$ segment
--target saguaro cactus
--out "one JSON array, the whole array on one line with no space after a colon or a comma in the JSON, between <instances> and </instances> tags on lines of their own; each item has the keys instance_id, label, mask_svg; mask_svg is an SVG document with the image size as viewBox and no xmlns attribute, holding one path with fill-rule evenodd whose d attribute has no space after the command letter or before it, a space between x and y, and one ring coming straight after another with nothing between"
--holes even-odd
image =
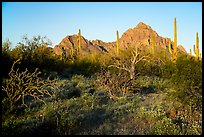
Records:
<instances>
[{"instance_id":1,"label":"saguaro cactus","mask_svg":"<svg viewBox=\"0 0 204 137\"><path fill-rule=\"evenodd\" d=\"M153 34L152 34L151 39L152 49L152 53L154 56L155 50L155 38Z\"/></svg>"},{"instance_id":2,"label":"saguaro cactus","mask_svg":"<svg viewBox=\"0 0 204 137\"><path fill-rule=\"evenodd\" d=\"M199 47L199 42L198 31L196 34L196 45L194 45L194 52L196 56L196 59L199 59L200 58Z\"/></svg>"},{"instance_id":3,"label":"saguaro cactus","mask_svg":"<svg viewBox=\"0 0 204 137\"><path fill-rule=\"evenodd\" d=\"M173 49L173 60L174 62L177 58L177 29L176 18L174 18L174 36Z\"/></svg>"},{"instance_id":4,"label":"saguaro cactus","mask_svg":"<svg viewBox=\"0 0 204 137\"><path fill-rule=\"evenodd\" d=\"M175 50L177 46L177 31L176 18L174 18L174 46Z\"/></svg>"},{"instance_id":5,"label":"saguaro cactus","mask_svg":"<svg viewBox=\"0 0 204 137\"><path fill-rule=\"evenodd\" d=\"M177 58L177 29L176 22L176 18L174 18L174 37L173 46L173 50L172 50L170 45L169 47L169 51L171 55L172 53L172 61L174 61L175 62ZM171 43L171 40L170 41Z\"/></svg>"},{"instance_id":6,"label":"saguaro cactus","mask_svg":"<svg viewBox=\"0 0 204 137\"><path fill-rule=\"evenodd\" d=\"M118 57L119 51L119 34L117 29L116 34L116 53Z\"/></svg>"},{"instance_id":7,"label":"saguaro cactus","mask_svg":"<svg viewBox=\"0 0 204 137\"><path fill-rule=\"evenodd\" d=\"M81 32L79 28L78 37L78 44L77 53L79 53L81 49Z\"/></svg>"},{"instance_id":8,"label":"saguaro cactus","mask_svg":"<svg viewBox=\"0 0 204 137\"><path fill-rule=\"evenodd\" d=\"M192 56L192 50L190 48L190 56Z\"/></svg>"},{"instance_id":9,"label":"saguaro cactus","mask_svg":"<svg viewBox=\"0 0 204 137\"><path fill-rule=\"evenodd\" d=\"M73 57L74 53L74 48L72 46L70 49L70 53L71 59Z\"/></svg>"}]
</instances>

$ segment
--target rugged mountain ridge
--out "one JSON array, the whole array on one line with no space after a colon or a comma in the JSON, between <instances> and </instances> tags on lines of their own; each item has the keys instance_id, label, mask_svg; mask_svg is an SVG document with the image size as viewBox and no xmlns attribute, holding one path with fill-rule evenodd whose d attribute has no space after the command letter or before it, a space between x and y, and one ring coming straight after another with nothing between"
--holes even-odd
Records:
<instances>
[{"instance_id":1,"label":"rugged mountain ridge","mask_svg":"<svg viewBox=\"0 0 204 137\"><path fill-rule=\"evenodd\" d=\"M159 34L149 26L142 22L140 22L136 27L128 29L126 32L124 32L119 40L119 42L120 48L125 49L130 46L134 46L138 45L143 46L149 46L150 44L149 39L150 41L151 36L154 36L155 38L155 45L158 47L162 48L166 48L169 43L170 39L171 38L165 38L161 36L157 35ZM114 49L116 42L105 42L101 40L96 39L91 41L86 39L82 36L81 37L81 42L82 52L87 53L99 52L100 53L111 53L115 50ZM72 35L69 35L62 39L62 40L59 44L54 47L54 51L57 55L61 55L62 53L62 47L67 50L69 50L72 48L76 49L78 45L78 41L77 36L76 34ZM179 51L186 53L185 48L181 45L178 46Z\"/></svg>"},{"instance_id":2,"label":"rugged mountain ridge","mask_svg":"<svg viewBox=\"0 0 204 137\"><path fill-rule=\"evenodd\" d=\"M137 45L139 44L148 46L149 45L149 41L152 35L153 36L155 37L155 45L157 46L166 47L168 44L170 40L169 38L166 38L159 36L157 32L153 30L150 26L147 25L142 22L140 22L136 27L132 29L128 29L127 31L123 33L121 38L120 41L121 45L124 45L122 46L127 47L131 45Z\"/></svg>"}]
</instances>

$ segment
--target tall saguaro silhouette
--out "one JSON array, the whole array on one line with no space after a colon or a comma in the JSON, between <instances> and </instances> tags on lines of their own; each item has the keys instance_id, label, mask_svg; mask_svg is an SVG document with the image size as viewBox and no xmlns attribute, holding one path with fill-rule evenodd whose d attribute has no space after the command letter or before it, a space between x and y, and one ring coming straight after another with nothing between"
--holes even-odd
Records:
<instances>
[{"instance_id":1,"label":"tall saguaro silhouette","mask_svg":"<svg viewBox=\"0 0 204 137\"><path fill-rule=\"evenodd\" d=\"M116 34L116 38L117 36L116 41L116 53L118 57L119 54L119 34L117 29Z\"/></svg>"},{"instance_id":2,"label":"tall saguaro silhouette","mask_svg":"<svg viewBox=\"0 0 204 137\"><path fill-rule=\"evenodd\" d=\"M77 53L79 53L81 49L81 32L79 28L78 37L78 42Z\"/></svg>"}]
</instances>

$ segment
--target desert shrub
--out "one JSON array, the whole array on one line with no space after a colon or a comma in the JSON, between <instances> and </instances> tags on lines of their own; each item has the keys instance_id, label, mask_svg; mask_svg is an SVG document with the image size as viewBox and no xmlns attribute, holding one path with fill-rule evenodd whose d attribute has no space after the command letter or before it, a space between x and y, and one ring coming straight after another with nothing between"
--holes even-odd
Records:
<instances>
[{"instance_id":1,"label":"desert shrub","mask_svg":"<svg viewBox=\"0 0 204 137\"><path fill-rule=\"evenodd\" d=\"M137 64L139 65L136 65L136 70L140 75L147 76L157 76L161 77L163 72L163 67L165 63L167 60L166 56L168 56L165 49L161 49L160 47L155 47L154 55L153 53L152 55L152 48L151 46L149 47L142 47L142 55L148 55L150 57L149 61L142 61Z\"/></svg>"},{"instance_id":2,"label":"desert shrub","mask_svg":"<svg viewBox=\"0 0 204 137\"><path fill-rule=\"evenodd\" d=\"M176 65L171 61L167 61L166 60L165 65L162 66L163 70L162 77L165 78L170 79L175 72L176 68Z\"/></svg>"},{"instance_id":3,"label":"desert shrub","mask_svg":"<svg viewBox=\"0 0 204 137\"><path fill-rule=\"evenodd\" d=\"M13 63L10 73L9 71L9 80L8 78L2 86L2 90L6 93L6 97L4 99L3 103L10 102L7 104L2 104L4 105L8 105L9 110L13 110L16 105L21 104L25 105L29 102L28 99L29 97L35 99L44 101L42 99L42 98L48 96L52 96L53 88L57 88L55 86L55 81L57 80L43 80L37 76L41 73L37 68L34 73L29 73L27 69L23 72L19 72L19 69L15 70L14 71L14 67L16 63L20 63L19 60L18 60Z\"/></svg>"},{"instance_id":4,"label":"desert shrub","mask_svg":"<svg viewBox=\"0 0 204 137\"><path fill-rule=\"evenodd\" d=\"M171 85L169 85L169 80L159 77L153 76L155 77L150 76L152 77L144 76L139 76L137 80L136 81L140 87L155 87L155 89L153 90L158 91L163 91L167 89L169 87L171 87Z\"/></svg>"},{"instance_id":5,"label":"desert shrub","mask_svg":"<svg viewBox=\"0 0 204 137\"><path fill-rule=\"evenodd\" d=\"M56 98L59 99L69 99L75 97L80 97L81 93L81 90L80 89L75 87L74 85L69 83L70 84L67 84L61 88L61 91L57 94Z\"/></svg>"},{"instance_id":6,"label":"desert shrub","mask_svg":"<svg viewBox=\"0 0 204 137\"><path fill-rule=\"evenodd\" d=\"M188 58L181 56L181 57L177 59L176 64L176 69L175 73L172 77L173 82L178 85L182 83L183 83L187 86L194 87L202 88L202 61L198 60L196 60L193 58L188 59Z\"/></svg>"},{"instance_id":7,"label":"desert shrub","mask_svg":"<svg viewBox=\"0 0 204 137\"><path fill-rule=\"evenodd\" d=\"M2 66L5 66L1 68L2 73L2 77L5 78L9 77L8 76L9 70L11 68L12 64L11 49L11 43L8 39L2 43Z\"/></svg>"},{"instance_id":8,"label":"desert shrub","mask_svg":"<svg viewBox=\"0 0 204 137\"><path fill-rule=\"evenodd\" d=\"M136 67L136 71L141 75L146 76L154 76L159 77L157 76L161 77L163 71L162 68L163 62L160 58L156 57L158 58L154 57L150 57L152 58L150 62L141 61Z\"/></svg>"},{"instance_id":9,"label":"desert shrub","mask_svg":"<svg viewBox=\"0 0 204 137\"><path fill-rule=\"evenodd\" d=\"M114 55L111 56L110 59L106 65L97 76L98 76L96 82L97 83L99 87L104 87L105 90L109 93L112 98L116 98L122 96L126 96L131 92L128 92L134 90L134 89L136 85L135 81L141 73L141 71L137 68L141 66L140 62L141 63L151 62L150 56L137 47L133 48L129 48L126 50L121 50L119 55L118 56Z\"/></svg>"},{"instance_id":10,"label":"desert shrub","mask_svg":"<svg viewBox=\"0 0 204 137\"><path fill-rule=\"evenodd\" d=\"M197 61L193 58L186 58L185 56L181 56L177 59L176 63L171 62L167 62L164 68L164 70L163 77L168 78L170 78L174 84L179 86L179 85L183 84L189 87L196 87L201 88L202 86L202 61L198 60Z\"/></svg>"},{"instance_id":11,"label":"desert shrub","mask_svg":"<svg viewBox=\"0 0 204 137\"><path fill-rule=\"evenodd\" d=\"M168 107L169 106L163 105L151 105L146 107L142 106L136 111L136 119L140 124L143 120L143 122L147 123L145 127L144 126L142 130L142 134L155 135L200 135L202 132L201 122L193 121L189 123L187 118L186 117L178 116L174 117L176 118L172 118L168 117L166 112Z\"/></svg>"},{"instance_id":12,"label":"desert shrub","mask_svg":"<svg viewBox=\"0 0 204 137\"><path fill-rule=\"evenodd\" d=\"M172 83L176 86L174 87L177 92L173 96L179 98L180 101L187 105L193 106L192 105L193 104L195 105L193 105L196 109L200 109L202 108L198 106L201 106L202 102L202 61L200 60L196 60L193 58L186 58L182 56L176 60L176 68L171 78Z\"/></svg>"},{"instance_id":13,"label":"desert shrub","mask_svg":"<svg viewBox=\"0 0 204 137\"><path fill-rule=\"evenodd\" d=\"M70 71L69 73L73 74L77 74L86 76L90 76L92 75L100 70L100 64L96 62L93 62L89 60L85 59L80 59L82 60L76 60L75 63L71 64L70 64L69 68L70 66Z\"/></svg>"},{"instance_id":14,"label":"desert shrub","mask_svg":"<svg viewBox=\"0 0 204 137\"><path fill-rule=\"evenodd\" d=\"M23 35L22 41L17 44L10 52L10 56L12 60L16 60L21 59L21 63L19 66L19 70L24 71L26 68L31 71L35 71L35 68L39 68L41 70L46 69L50 71L55 71L62 72L67 65L67 64L62 61L59 56L54 53L53 49L49 47L52 44L50 40L45 37L37 36L35 36L31 39L30 39L25 35L24 37ZM5 59L4 59L5 61L7 60Z\"/></svg>"},{"instance_id":15,"label":"desert shrub","mask_svg":"<svg viewBox=\"0 0 204 137\"><path fill-rule=\"evenodd\" d=\"M44 116L44 120L48 122L49 121L53 123L55 123L55 128L52 130L55 130L54 134L65 135L67 135L79 133L85 129L90 129L98 123L100 123L101 119L101 115L104 113L102 108L98 105L99 97L98 95L94 96L93 96L89 94L85 94L77 98L73 98L61 100L59 100L55 102L51 102L43 106L43 107L38 113L38 115L42 115L43 118Z\"/></svg>"},{"instance_id":16,"label":"desert shrub","mask_svg":"<svg viewBox=\"0 0 204 137\"><path fill-rule=\"evenodd\" d=\"M117 70L112 69L110 70L104 69L104 70L97 74L97 77L95 81L96 86L100 87L98 88L104 90L108 92L111 98L115 99L119 97L128 95L128 92L134 84L134 81L129 79L129 75L128 74L123 72L124 71L119 71L116 69ZM118 73L115 73L116 72Z\"/></svg>"},{"instance_id":17,"label":"desert shrub","mask_svg":"<svg viewBox=\"0 0 204 137\"><path fill-rule=\"evenodd\" d=\"M202 133L202 128L201 123L194 122L190 124L185 122L185 118L181 117L181 118L179 117L175 119L172 119L165 117L164 118L156 122L156 123L152 129L151 128L150 134L153 135L201 135Z\"/></svg>"},{"instance_id":18,"label":"desert shrub","mask_svg":"<svg viewBox=\"0 0 204 137\"><path fill-rule=\"evenodd\" d=\"M175 124L173 124L172 120L169 118L166 117L164 118L155 124L154 128L152 129L150 134L155 135L182 135L182 134L181 130L179 126Z\"/></svg>"},{"instance_id":19,"label":"desert shrub","mask_svg":"<svg viewBox=\"0 0 204 137\"><path fill-rule=\"evenodd\" d=\"M166 78L170 79L169 83L176 92L169 93L171 94L169 95L173 98L177 99L185 105L189 106L189 105L196 109L201 109L201 107L199 107L202 103L202 60L194 60L196 59L191 57L187 57L184 55L180 55L175 63L169 61L168 63L167 61L164 67L163 77Z\"/></svg>"},{"instance_id":20,"label":"desert shrub","mask_svg":"<svg viewBox=\"0 0 204 137\"><path fill-rule=\"evenodd\" d=\"M59 80L57 83L58 86L60 90L58 91L60 92L55 92L55 98L58 99L68 99L76 97L79 97L85 94L92 94L96 91L96 87L94 86L93 81L89 78L87 78L82 75L74 75L70 78L70 80L66 79L68 80Z\"/></svg>"},{"instance_id":21,"label":"desert shrub","mask_svg":"<svg viewBox=\"0 0 204 137\"><path fill-rule=\"evenodd\" d=\"M71 99L54 101L50 102L46 102L37 112L33 112L29 114L17 116L17 115L12 114L12 116L3 116L2 127L3 135L39 135L37 134L42 135L48 134L55 135L62 135L73 134L74 131L79 128L80 122L84 118L83 114L87 113L93 109L92 106L91 108L93 99L89 96L84 97L76 99L77 98L73 98Z\"/></svg>"}]
</instances>

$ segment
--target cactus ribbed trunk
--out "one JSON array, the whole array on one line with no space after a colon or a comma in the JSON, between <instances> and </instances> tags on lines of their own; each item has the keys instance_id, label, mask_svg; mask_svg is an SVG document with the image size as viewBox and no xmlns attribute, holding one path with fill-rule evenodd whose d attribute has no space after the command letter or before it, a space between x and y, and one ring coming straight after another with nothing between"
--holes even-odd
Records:
<instances>
[{"instance_id":1,"label":"cactus ribbed trunk","mask_svg":"<svg viewBox=\"0 0 204 137\"><path fill-rule=\"evenodd\" d=\"M153 34L152 34L151 38L152 44L152 53L154 57L155 51L155 38Z\"/></svg>"},{"instance_id":2,"label":"cactus ribbed trunk","mask_svg":"<svg viewBox=\"0 0 204 137\"><path fill-rule=\"evenodd\" d=\"M116 53L118 57L119 54L119 34L117 29L116 34L117 39L116 42Z\"/></svg>"},{"instance_id":3,"label":"cactus ribbed trunk","mask_svg":"<svg viewBox=\"0 0 204 137\"><path fill-rule=\"evenodd\" d=\"M174 18L174 39L173 52L173 60L175 61L177 58L177 31L176 18Z\"/></svg>"},{"instance_id":4,"label":"cactus ribbed trunk","mask_svg":"<svg viewBox=\"0 0 204 137\"><path fill-rule=\"evenodd\" d=\"M199 49L199 42L198 31L196 34L196 45L194 45L194 52L196 56L197 61L198 60L200 56Z\"/></svg>"},{"instance_id":5,"label":"cactus ribbed trunk","mask_svg":"<svg viewBox=\"0 0 204 137\"><path fill-rule=\"evenodd\" d=\"M170 40L169 47L169 51L172 56L172 61L175 62L177 58L177 31L176 18L174 18L174 36L173 47L173 51L171 48L171 38Z\"/></svg>"},{"instance_id":6,"label":"cactus ribbed trunk","mask_svg":"<svg viewBox=\"0 0 204 137\"><path fill-rule=\"evenodd\" d=\"M174 45L175 49L177 45L177 30L176 21L176 17L174 20Z\"/></svg>"},{"instance_id":7,"label":"cactus ribbed trunk","mask_svg":"<svg viewBox=\"0 0 204 137\"><path fill-rule=\"evenodd\" d=\"M81 32L79 28L78 37L78 44L77 53L79 53L81 49Z\"/></svg>"}]
</instances>

